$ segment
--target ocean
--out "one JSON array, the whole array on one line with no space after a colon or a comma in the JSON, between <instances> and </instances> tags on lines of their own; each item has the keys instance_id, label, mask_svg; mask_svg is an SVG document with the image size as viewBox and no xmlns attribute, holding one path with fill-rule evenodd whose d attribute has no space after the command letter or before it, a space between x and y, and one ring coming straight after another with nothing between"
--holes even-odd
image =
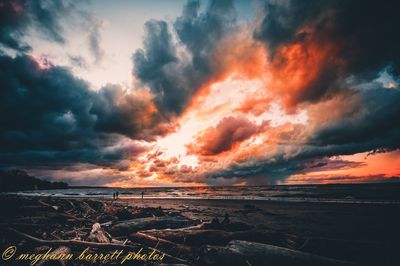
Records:
<instances>
[{"instance_id":1,"label":"ocean","mask_svg":"<svg viewBox=\"0 0 400 266\"><path fill-rule=\"evenodd\" d=\"M58 197L89 198L107 198L112 199L113 193L118 191L120 199L141 199L141 194L143 191L145 199L186 199L201 200L205 199L218 200L246 200L269 201L292 202L325 202L348 203L365 203L388 204L400 204L400 183L371 183L369 184L342 184L320 185L287 185L224 187L166 187L144 188L121 188L99 187L74 187L66 189L44 190L13 192L8 194L14 194L30 196L51 196Z\"/></svg>"}]
</instances>

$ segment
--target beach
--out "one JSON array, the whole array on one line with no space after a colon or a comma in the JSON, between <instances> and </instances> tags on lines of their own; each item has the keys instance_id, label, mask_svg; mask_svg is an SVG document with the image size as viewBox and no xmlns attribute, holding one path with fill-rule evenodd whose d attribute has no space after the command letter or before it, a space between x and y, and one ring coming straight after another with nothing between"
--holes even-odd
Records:
<instances>
[{"instance_id":1,"label":"beach","mask_svg":"<svg viewBox=\"0 0 400 266\"><path fill-rule=\"evenodd\" d=\"M170 257L161 263L169 264L204 265L221 265L220 257L211 259L203 247L225 247L235 240L271 245L335 260L360 265L398 265L399 259L396 253L397 245L400 234L399 223L400 204L390 203L285 202L281 201L200 199L153 199L125 198L114 200L106 198L48 197L7 195L0 197L2 215L1 221L2 237L1 242L3 251L7 246L14 245L24 249L42 249L46 246L53 246L52 241L76 239L85 243L77 245L65 243L66 247L73 252L81 252L87 242L122 243L128 240L133 245L142 245L147 248L157 247L157 251L164 252ZM65 265L117 265L118 261L85 261L81 262L68 261ZM106 236L103 240L90 235L97 222ZM24 233L50 242L39 243L28 239L19 233ZM135 265L160 265L155 261L129 261ZM251 265L267 265L256 259ZM125 221L136 221L134 225L125 223ZM236 265L242 265L239 260L235 260ZM110 246L105 251L111 252ZM95 251L104 249L96 247Z\"/></svg>"},{"instance_id":2,"label":"beach","mask_svg":"<svg viewBox=\"0 0 400 266\"><path fill-rule=\"evenodd\" d=\"M400 261L396 254L400 233L400 204L364 204L346 203L284 202L220 200L143 200L136 204L145 207L155 207L160 206L169 211L177 211L188 217L195 219L208 220L218 216L221 221L227 212L231 219L274 231L299 237L299 242L295 244L299 247L304 244L303 240L312 239L301 249L308 252L335 258L358 262L367 265L399 265ZM126 204L135 204L130 202Z\"/></svg>"}]
</instances>

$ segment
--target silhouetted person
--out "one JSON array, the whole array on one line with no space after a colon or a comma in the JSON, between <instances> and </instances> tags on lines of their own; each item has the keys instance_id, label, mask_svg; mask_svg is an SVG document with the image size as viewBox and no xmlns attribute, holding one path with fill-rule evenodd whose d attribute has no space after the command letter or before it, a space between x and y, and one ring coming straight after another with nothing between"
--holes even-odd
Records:
<instances>
[{"instance_id":1,"label":"silhouetted person","mask_svg":"<svg viewBox=\"0 0 400 266\"><path fill-rule=\"evenodd\" d=\"M220 223L225 226L226 225L230 223L229 215L230 214L226 213L224 218L222 222Z\"/></svg>"},{"instance_id":2,"label":"silhouetted person","mask_svg":"<svg viewBox=\"0 0 400 266\"><path fill-rule=\"evenodd\" d=\"M119 192L117 190L116 195L117 200L119 197Z\"/></svg>"},{"instance_id":3,"label":"silhouetted person","mask_svg":"<svg viewBox=\"0 0 400 266\"><path fill-rule=\"evenodd\" d=\"M142 190L141 194L142 200L144 197L144 192Z\"/></svg>"}]
</instances>

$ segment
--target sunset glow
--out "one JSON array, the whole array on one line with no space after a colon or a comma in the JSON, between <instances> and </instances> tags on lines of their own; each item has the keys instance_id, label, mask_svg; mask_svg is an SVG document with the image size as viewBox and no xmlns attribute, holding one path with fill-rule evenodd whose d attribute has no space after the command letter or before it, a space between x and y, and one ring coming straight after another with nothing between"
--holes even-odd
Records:
<instances>
[{"instance_id":1,"label":"sunset glow","mask_svg":"<svg viewBox=\"0 0 400 266\"><path fill-rule=\"evenodd\" d=\"M4 6L10 18L0 35L2 93L1 98L2 125L0 158L2 169L20 168L43 178L66 181L76 185L90 184L125 187L168 186L237 185L379 182L396 181L400 175L399 131L400 100L398 63L380 42L371 41L365 30L343 27L347 22L341 11L353 8L350 3L315 7L315 12L297 17L293 15L305 11L294 3L274 1L258 5L240 1L176 2L166 5L150 16L151 5L117 2L111 6L95 4L65 3L60 6L41 7L49 14L56 14L54 19L45 22L30 4L20 0L15 0ZM392 36L391 27L385 25L384 29L374 28L384 40L385 29ZM393 43L393 54L399 48Z\"/></svg>"}]
</instances>

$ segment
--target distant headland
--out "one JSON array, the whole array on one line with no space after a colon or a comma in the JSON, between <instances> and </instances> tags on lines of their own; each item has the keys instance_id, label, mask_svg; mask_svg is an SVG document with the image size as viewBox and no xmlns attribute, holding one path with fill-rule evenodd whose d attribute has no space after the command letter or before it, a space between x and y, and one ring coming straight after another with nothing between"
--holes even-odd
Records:
<instances>
[{"instance_id":1,"label":"distant headland","mask_svg":"<svg viewBox=\"0 0 400 266\"><path fill-rule=\"evenodd\" d=\"M28 175L25 171L21 170L9 170L5 171L0 169L0 192L20 191L29 190L34 190L57 189L64 189L69 187L67 183L63 182L52 182L45 180L40 179L33 176Z\"/></svg>"}]
</instances>

